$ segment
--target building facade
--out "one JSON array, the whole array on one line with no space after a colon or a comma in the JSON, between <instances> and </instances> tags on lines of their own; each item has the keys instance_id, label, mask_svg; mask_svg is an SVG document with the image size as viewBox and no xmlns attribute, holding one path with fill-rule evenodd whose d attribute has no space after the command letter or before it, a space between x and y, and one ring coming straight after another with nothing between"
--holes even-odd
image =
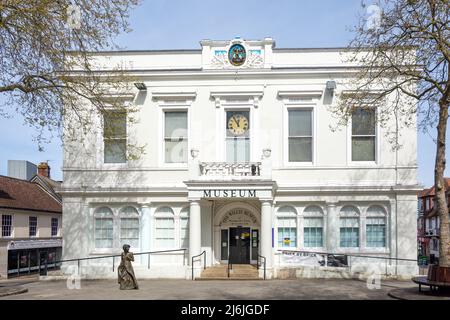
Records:
<instances>
[{"instance_id":1,"label":"building facade","mask_svg":"<svg viewBox=\"0 0 450 320\"><path fill-rule=\"evenodd\" d=\"M62 243L62 215L61 200L43 188L38 183L4 176L0 176L0 226L1 230L0 239L0 279L38 272L40 267L55 268L55 262L61 259Z\"/></svg>"},{"instance_id":2,"label":"building facade","mask_svg":"<svg viewBox=\"0 0 450 320\"><path fill-rule=\"evenodd\" d=\"M337 122L331 111L357 66L342 62L343 49L276 49L273 39L246 41L238 38L230 41L202 40L200 50L125 51L95 54L100 71L112 71L111 66L120 63L127 65L128 73L137 79L136 89L120 96L124 105L135 108L132 122L129 114L112 110L96 117L99 127L115 127L115 134L105 134L106 129L88 133L85 142L67 141L63 167L64 258L92 257L121 252L122 244L129 243L133 252L187 249L183 251L152 254L149 269L146 255L136 261L137 277L190 277L191 258L205 251L208 266L227 263L231 258L234 263L253 264L264 256L269 277L277 277L281 269L298 267L288 256L287 251L325 252L395 258L417 258L416 221L417 194L416 127L400 127L399 140L403 147L394 152L385 135L396 126L393 122L382 128L375 120L383 106L355 111L349 124L336 130L329 130ZM416 273L418 265L389 260L366 259L355 265L367 270L381 261L383 267L397 274L411 275ZM94 277L114 276L109 261L94 260L83 265L83 274ZM137 159L129 159L130 145L144 146L144 153ZM105 99L112 95L105 92Z\"/></svg>"},{"instance_id":3,"label":"building facade","mask_svg":"<svg viewBox=\"0 0 450 320\"><path fill-rule=\"evenodd\" d=\"M419 226L418 235L418 240L419 254L425 257L427 262L431 264L438 264L439 260L439 250L440 228L440 218L435 206L435 186L425 189L420 192L418 197L419 209L418 228ZM450 203L450 196L449 192L450 188L450 178L445 178L444 177L447 203Z\"/></svg>"}]
</instances>

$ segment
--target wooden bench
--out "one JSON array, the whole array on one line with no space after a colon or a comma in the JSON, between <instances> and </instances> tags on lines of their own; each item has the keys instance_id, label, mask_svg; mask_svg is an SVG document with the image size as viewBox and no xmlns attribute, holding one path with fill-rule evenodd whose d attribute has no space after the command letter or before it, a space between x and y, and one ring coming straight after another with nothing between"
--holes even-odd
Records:
<instances>
[{"instance_id":1,"label":"wooden bench","mask_svg":"<svg viewBox=\"0 0 450 320\"><path fill-rule=\"evenodd\" d=\"M421 287L422 285L430 287L431 292L432 291L435 291L439 289L440 288L450 288L450 283L448 282L443 282L431 281L427 279L427 276L418 276L420 277L416 277L412 278L412 281L417 284L419 285L419 292L422 292Z\"/></svg>"}]
</instances>

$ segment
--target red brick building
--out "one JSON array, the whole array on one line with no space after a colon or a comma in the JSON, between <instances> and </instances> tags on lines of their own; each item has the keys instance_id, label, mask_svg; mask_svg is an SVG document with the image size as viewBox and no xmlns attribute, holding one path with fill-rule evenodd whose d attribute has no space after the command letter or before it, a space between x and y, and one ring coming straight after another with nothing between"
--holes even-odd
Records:
<instances>
[{"instance_id":1,"label":"red brick building","mask_svg":"<svg viewBox=\"0 0 450 320\"><path fill-rule=\"evenodd\" d=\"M429 263L437 263L439 258L439 248L440 226L440 220L435 205L435 186L421 191L418 196L418 242L419 256L426 256ZM445 186L447 201L448 205L450 202L450 178L444 178L445 182Z\"/></svg>"},{"instance_id":2,"label":"red brick building","mask_svg":"<svg viewBox=\"0 0 450 320\"><path fill-rule=\"evenodd\" d=\"M61 200L53 188L58 186L59 182L50 179L49 175L41 175L50 172L44 170L30 181L3 176L0 176L0 279L18 275L39 272L39 266L52 266L52 262L59 260L61 256L62 240L61 226L62 222L62 211Z\"/></svg>"}]
</instances>

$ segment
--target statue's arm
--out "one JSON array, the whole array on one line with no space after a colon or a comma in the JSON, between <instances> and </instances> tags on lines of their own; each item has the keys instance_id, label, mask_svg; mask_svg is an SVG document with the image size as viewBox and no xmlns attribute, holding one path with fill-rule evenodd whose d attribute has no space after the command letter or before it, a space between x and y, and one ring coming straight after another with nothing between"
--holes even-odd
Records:
<instances>
[{"instance_id":1,"label":"statue's arm","mask_svg":"<svg viewBox=\"0 0 450 320\"><path fill-rule=\"evenodd\" d=\"M134 261L134 257L133 252L132 254L130 251L129 256L130 261Z\"/></svg>"}]
</instances>

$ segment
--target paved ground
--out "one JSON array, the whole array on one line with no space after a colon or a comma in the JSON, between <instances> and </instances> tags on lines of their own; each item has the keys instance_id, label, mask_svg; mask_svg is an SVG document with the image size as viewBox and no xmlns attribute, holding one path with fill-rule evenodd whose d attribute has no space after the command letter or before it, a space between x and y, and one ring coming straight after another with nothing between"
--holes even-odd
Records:
<instances>
[{"instance_id":1,"label":"paved ground","mask_svg":"<svg viewBox=\"0 0 450 320\"><path fill-rule=\"evenodd\" d=\"M431 291L427 288L423 286L422 289L420 293L417 287L413 287L394 289L389 292L389 295L394 298L401 300L450 300L450 290Z\"/></svg>"},{"instance_id":2,"label":"paved ground","mask_svg":"<svg viewBox=\"0 0 450 320\"><path fill-rule=\"evenodd\" d=\"M415 287L411 281L382 281L380 289L368 289L365 281L333 279L301 279L297 280L237 281L200 281L178 280L139 280L140 290L120 291L118 285L114 280L82 280L80 289L68 289L66 281L44 281L20 282L8 281L8 286L20 285L28 289L28 292L16 295L1 297L0 300L33 299L85 299L89 300L118 299L156 299L161 300L172 299L181 300L190 299L194 300L225 299L247 300L274 299L340 299L344 300L355 299L371 300L378 299L392 299L387 293L393 289ZM6 285L0 282L0 287Z\"/></svg>"}]
</instances>

